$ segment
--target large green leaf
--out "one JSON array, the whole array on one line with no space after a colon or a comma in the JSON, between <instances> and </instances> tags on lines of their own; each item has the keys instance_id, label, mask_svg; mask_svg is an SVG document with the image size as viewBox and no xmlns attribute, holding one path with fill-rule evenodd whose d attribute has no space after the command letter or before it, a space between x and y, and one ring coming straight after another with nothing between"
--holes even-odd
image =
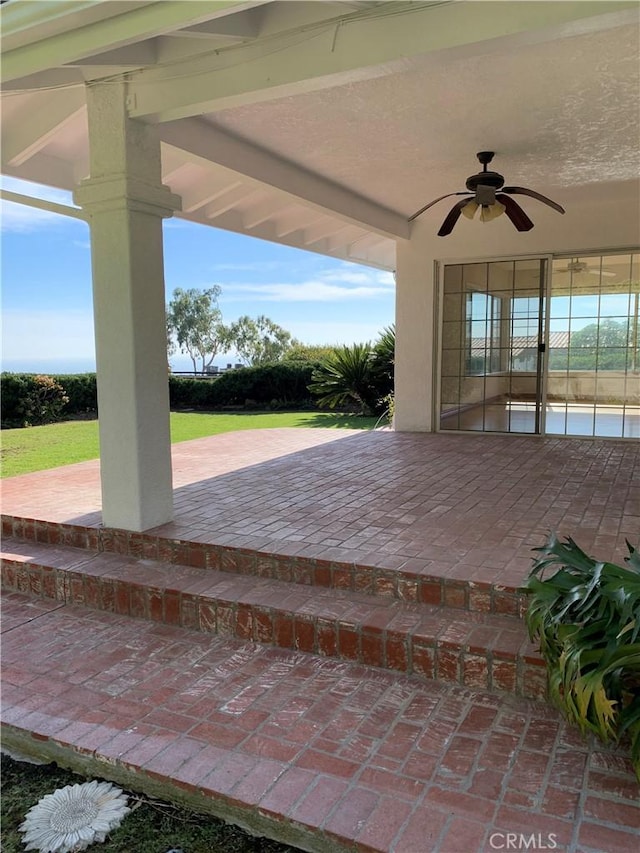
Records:
<instances>
[{"instance_id":1,"label":"large green leaf","mask_svg":"<svg viewBox=\"0 0 640 853\"><path fill-rule=\"evenodd\" d=\"M549 697L584 734L592 732L605 741L616 741L625 736L630 737L632 762L640 780L640 629L640 561L636 550L629 545L628 567L592 559L569 537L562 543L553 533L547 543L536 550L541 556L536 558L524 588L529 597L526 621L531 639L538 641L548 672Z\"/></svg>"}]
</instances>

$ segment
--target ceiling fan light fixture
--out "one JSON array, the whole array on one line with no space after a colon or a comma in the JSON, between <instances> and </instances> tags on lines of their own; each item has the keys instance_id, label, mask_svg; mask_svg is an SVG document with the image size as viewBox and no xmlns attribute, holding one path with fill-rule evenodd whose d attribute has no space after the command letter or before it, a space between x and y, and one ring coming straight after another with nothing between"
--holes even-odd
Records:
<instances>
[{"instance_id":1,"label":"ceiling fan light fixture","mask_svg":"<svg viewBox=\"0 0 640 853\"><path fill-rule=\"evenodd\" d=\"M480 216L480 220L483 222L488 222L497 218L503 214L506 209L504 205L496 201L495 203L489 206L482 206Z\"/></svg>"},{"instance_id":2,"label":"ceiling fan light fixture","mask_svg":"<svg viewBox=\"0 0 640 853\"><path fill-rule=\"evenodd\" d=\"M474 201L471 201L463 207L461 212L465 217L469 219L473 219L478 209L479 205Z\"/></svg>"}]
</instances>

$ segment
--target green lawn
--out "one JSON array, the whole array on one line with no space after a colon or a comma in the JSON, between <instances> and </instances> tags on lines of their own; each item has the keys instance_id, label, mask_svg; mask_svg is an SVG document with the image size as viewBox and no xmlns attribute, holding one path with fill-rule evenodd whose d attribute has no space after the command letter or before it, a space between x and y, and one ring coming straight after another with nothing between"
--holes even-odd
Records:
<instances>
[{"instance_id":1,"label":"green lawn","mask_svg":"<svg viewBox=\"0 0 640 853\"><path fill-rule=\"evenodd\" d=\"M98 431L98 420L79 420L21 429L2 430L1 437L2 445L1 454L2 478L97 458L99 454ZM173 443L238 430L283 427L311 427L372 429L377 419L341 414L318 412L236 413L221 414L173 412L171 416L171 434Z\"/></svg>"}]
</instances>

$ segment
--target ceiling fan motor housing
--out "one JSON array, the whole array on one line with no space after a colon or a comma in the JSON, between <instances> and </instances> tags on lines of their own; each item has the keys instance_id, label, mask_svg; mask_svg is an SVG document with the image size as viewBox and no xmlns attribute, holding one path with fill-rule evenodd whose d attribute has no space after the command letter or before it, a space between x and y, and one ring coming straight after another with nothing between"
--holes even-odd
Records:
<instances>
[{"instance_id":1,"label":"ceiling fan motor housing","mask_svg":"<svg viewBox=\"0 0 640 853\"><path fill-rule=\"evenodd\" d=\"M497 190L501 189L504 184L504 177L498 173L490 171L484 171L470 177L466 181L466 188L474 193L479 185L487 186Z\"/></svg>"}]
</instances>

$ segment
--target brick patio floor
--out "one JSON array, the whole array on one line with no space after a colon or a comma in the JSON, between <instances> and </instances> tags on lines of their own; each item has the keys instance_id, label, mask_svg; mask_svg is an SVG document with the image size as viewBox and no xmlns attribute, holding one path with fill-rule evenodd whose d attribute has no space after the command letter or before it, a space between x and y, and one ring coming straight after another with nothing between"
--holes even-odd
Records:
<instances>
[{"instance_id":1,"label":"brick patio floor","mask_svg":"<svg viewBox=\"0 0 640 853\"><path fill-rule=\"evenodd\" d=\"M469 853L506 849L507 833L523 833L528 848L600 853L635 850L640 838L639 790L624 752L583 742L540 697L545 673L520 620L522 597L517 591L531 563L531 548L542 543L551 529L574 537L585 550L605 559L624 559L626 539L640 545L640 443L618 441L294 429L227 434L173 446L176 520L140 535L101 527L98 462L89 462L3 481L3 737L6 743L153 794L171 797L312 852Z\"/></svg>"},{"instance_id":2,"label":"brick patio floor","mask_svg":"<svg viewBox=\"0 0 640 853\"><path fill-rule=\"evenodd\" d=\"M175 520L152 531L164 537L388 568L482 583L519 586L531 564L531 548L541 545L551 530L574 537L584 550L607 559L622 560L626 553L625 538L637 543L640 537L640 446L637 442L488 435L477 436L312 429L277 429L230 433L173 445ZM15 516L98 527L101 523L100 509L99 464L95 461L12 478L3 482L3 513Z\"/></svg>"}]
</instances>

